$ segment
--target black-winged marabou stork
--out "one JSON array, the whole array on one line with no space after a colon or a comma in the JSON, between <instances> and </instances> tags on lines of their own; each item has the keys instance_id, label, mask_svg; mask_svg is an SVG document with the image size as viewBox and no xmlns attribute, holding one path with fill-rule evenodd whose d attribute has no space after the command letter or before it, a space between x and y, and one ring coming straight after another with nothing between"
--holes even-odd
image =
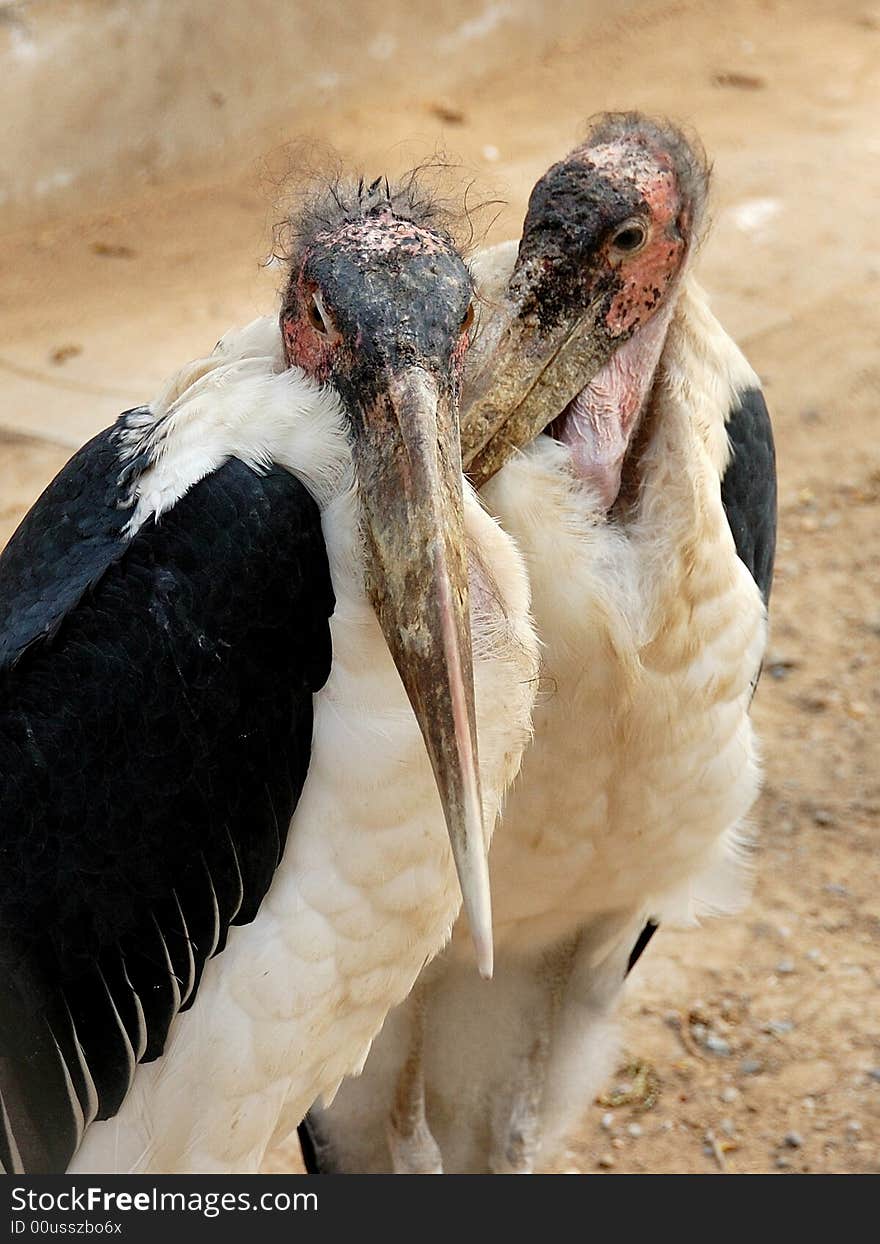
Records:
<instances>
[{"instance_id":1,"label":"black-winged marabou stork","mask_svg":"<svg viewBox=\"0 0 880 1244\"><path fill-rule=\"evenodd\" d=\"M486 842L528 734L537 660L523 567L514 547L461 481L457 415L459 383L472 315L470 275L413 179L396 188L339 184L301 213L281 313L280 349L244 349L188 368L154 406L129 412L78 452L32 508L0 558L0 1157L7 1172L219 1172L255 1170L273 1134L289 1134L313 1100L361 1065L387 1011L405 997L423 964L445 942L460 904L454 857L483 973L492 971Z\"/></svg>"},{"instance_id":2,"label":"black-winged marabou stork","mask_svg":"<svg viewBox=\"0 0 880 1244\"><path fill-rule=\"evenodd\" d=\"M507 802L491 858L497 971L489 992L479 994L468 979L459 929L444 955L428 967L406 1005L390 1015L360 1079L347 1082L332 1107L309 1115L311 1169L346 1171L528 1172L549 1162L611 1068L615 1050L614 1012L626 974L657 925L735 909L747 895L742 826L759 787L759 766L749 709L764 650L775 539L776 493L772 430L756 374L713 316L689 271L703 216L709 174L701 151L671 125L626 113L597 119L585 143L548 171L532 193L521 242L484 253L474 271L490 306L500 308L475 344L476 375L466 386L462 423L464 459L482 480L510 454L501 436L485 442L486 412L507 411L506 428L550 427L482 487L484 501L525 554L543 657L542 687L534 717L534 740Z\"/></svg>"}]
</instances>

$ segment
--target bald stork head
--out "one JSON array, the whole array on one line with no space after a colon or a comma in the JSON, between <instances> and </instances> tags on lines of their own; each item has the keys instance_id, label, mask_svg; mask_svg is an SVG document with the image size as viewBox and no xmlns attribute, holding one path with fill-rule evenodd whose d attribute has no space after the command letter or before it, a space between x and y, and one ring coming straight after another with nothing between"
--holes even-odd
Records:
<instances>
[{"instance_id":1,"label":"bald stork head","mask_svg":"<svg viewBox=\"0 0 880 1244\"><path fill-rule=\"evenodd\" d=\"M677 285L699 233L708 185L708 169L702 152L674 126L633 113L603 115L592 124L586 140L540 178L531 195L518 255L501 312L490 326L484 367L470 381L464 399L463 459L477 484L490 477L518 447L552 424L554 434L571 445L574 465L607 496L612 490L634 430L644 393L662 348Z\"/></svg>"},{"instance_id":2,"label":"bald stork head","mask_svg":"<svg viewBox=\"0 0 880 1244\"><path fill-rule=\"evenodd\" d=\"M370 184L337 185L296 222L297 241L280 317L286 361L337 391L348 418L365 554L366 588L419 723L436 778L481 971L491 976L492 946L488 874L478 773L458 417L461 376L471 320L472 281L449 236L435 225L435 210L412 178L396 188L383 179Z\"/></svg>"}]
</instances>

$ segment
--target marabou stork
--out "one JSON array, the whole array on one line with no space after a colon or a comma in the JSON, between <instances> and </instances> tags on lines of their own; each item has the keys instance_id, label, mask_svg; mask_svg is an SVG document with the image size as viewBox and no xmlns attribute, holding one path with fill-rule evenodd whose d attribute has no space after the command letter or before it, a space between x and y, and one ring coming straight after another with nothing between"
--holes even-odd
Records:
<instances>
[{"instance_id":1,"label":"marabou stork","mask_svg":"<svg viewBox=\"0 0 880 1244\"><path fill-rule=\"evenodd\" d=\"M310 1170L524 1172L548 1163L612 1066L615 1008L626 974L659 922L690 922L702 913L734 910L746 895L742 825L759 787L759 766L749 709L764 652L775 539L776 497L773 437L758 378L713 315L689 272L703 217L709 175L701 150L672 126L631 113L598 118L584 143L542 177L532 193L521 242L484 253L476 272L489 306L500 308L474 345L484 364L466 388L462 419L463 456L481 482L484 501L525 554L543 657L542 689L534 716L534 739L506 805L491 857L497 971L489 991L479 995L468 978L459 929L446 952L426 969L408 1003L390 1015L360 1079L347 1082L330 1110L313 1110L301 1134ZM545 425L549 430L485 482L508 454L503 435L485 442L486 413L505 409L507 430Z\"/></svg>"},{"instance_id":2,"label":"marabou stork","mask_svg":"<svg viewBox=\"0 0 880 1244\"><path fill-rule=\"evenodd\" d=\"M255 1170L275 1130L289 1135L313 1100L361 1065L388 1009L404 999L423 965L445 942L460 904L457 869L482 973L492 972L486 840L528 734L537 662L525 573L513 545L462 482L457 415L460 376L472 318L472 281L429 201L412 178L396 186L339 183L300 213L275 346L262 353L254 332L238 339L238 353L191 365L154 407L131 410L77 453L31 509L0 558L0 1153L6 1172L226 1172Z\"/></svg>"}]
</instances>

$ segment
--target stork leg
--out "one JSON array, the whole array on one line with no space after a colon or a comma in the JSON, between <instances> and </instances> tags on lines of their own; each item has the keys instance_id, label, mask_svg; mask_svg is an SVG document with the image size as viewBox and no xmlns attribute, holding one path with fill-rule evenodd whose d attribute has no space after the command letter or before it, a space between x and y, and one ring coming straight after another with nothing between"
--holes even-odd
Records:
<instances>
[{"instance_id":1,"label":"stork leg","mask_svg":"<svg viewBox=\"0 0 880 1244\"><path fill-rule=\"evenodd\" d=\"M540 1139L539 1111L552 1024L552 1019L543 1022L528 1053L520 1062L520 1072L515 1081L512 1093L506 1100L502 1116L494 1121L492 1147L489 1160L491 1171L496 1174L530 1174L534 1172L535 1160Z\"/></svg>"},{"instance_id":2,"label":"stork leg","mask_svg":"<svg viewBox=\"0 0 880 1244\"><path fill-rule=\"evenodd\" d=\"M428 1126L425 1105L424 1058L427 999L427 987L423 984L416 984L409 1002L412 1023L409 1049L398 1079L387 1127L387 1136L394 1174L443 1174L442 1153Z\"/></svg>"},{"instance_id":3,"label":"stork leg","mask_svg":"<svg viewBox=\"0 0 880 1244\"><path fill-rule=\"evenodd\" d=\"M512 1090L493 1119L491 1151L489 1157L490 1170L496 1174L533 1174L541 1139L540 1113L552 1036L578 942L576 938L562 943L541 959L538 973L544 985L540 1009L532 1018L534 1035L528 1050L520 1061L520 1072L514 1079Z\"/></svg>"}]
</instances>

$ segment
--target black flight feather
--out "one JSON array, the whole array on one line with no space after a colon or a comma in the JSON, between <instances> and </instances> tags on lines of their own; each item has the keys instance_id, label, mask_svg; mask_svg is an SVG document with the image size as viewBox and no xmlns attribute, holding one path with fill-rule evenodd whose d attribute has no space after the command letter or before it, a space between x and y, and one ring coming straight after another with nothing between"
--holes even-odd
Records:
<instances>
[{"instance_id":1,"label":"black flight feather","mask_svg":"<svg viewBox=\"0 0 880 1244\"><path fill-rule=\"evenodd\" d=\"M119 441L111 430L81 449L32 509L0 558L0 1160L7 1171L63 1172L90 1117L111 1118L126 1096L136 1060L159 1058L178 1009L193 1002L207 957L223 948L230 923L254 919L279 861L308 767L313 720L312 697L328 677L331 656L329 622L334 603L318 507L301 482L277 467L259 475L234 458L195 486L156 523L149 521L131 539L121 491Z\"/></svg>"}]
</instances>

